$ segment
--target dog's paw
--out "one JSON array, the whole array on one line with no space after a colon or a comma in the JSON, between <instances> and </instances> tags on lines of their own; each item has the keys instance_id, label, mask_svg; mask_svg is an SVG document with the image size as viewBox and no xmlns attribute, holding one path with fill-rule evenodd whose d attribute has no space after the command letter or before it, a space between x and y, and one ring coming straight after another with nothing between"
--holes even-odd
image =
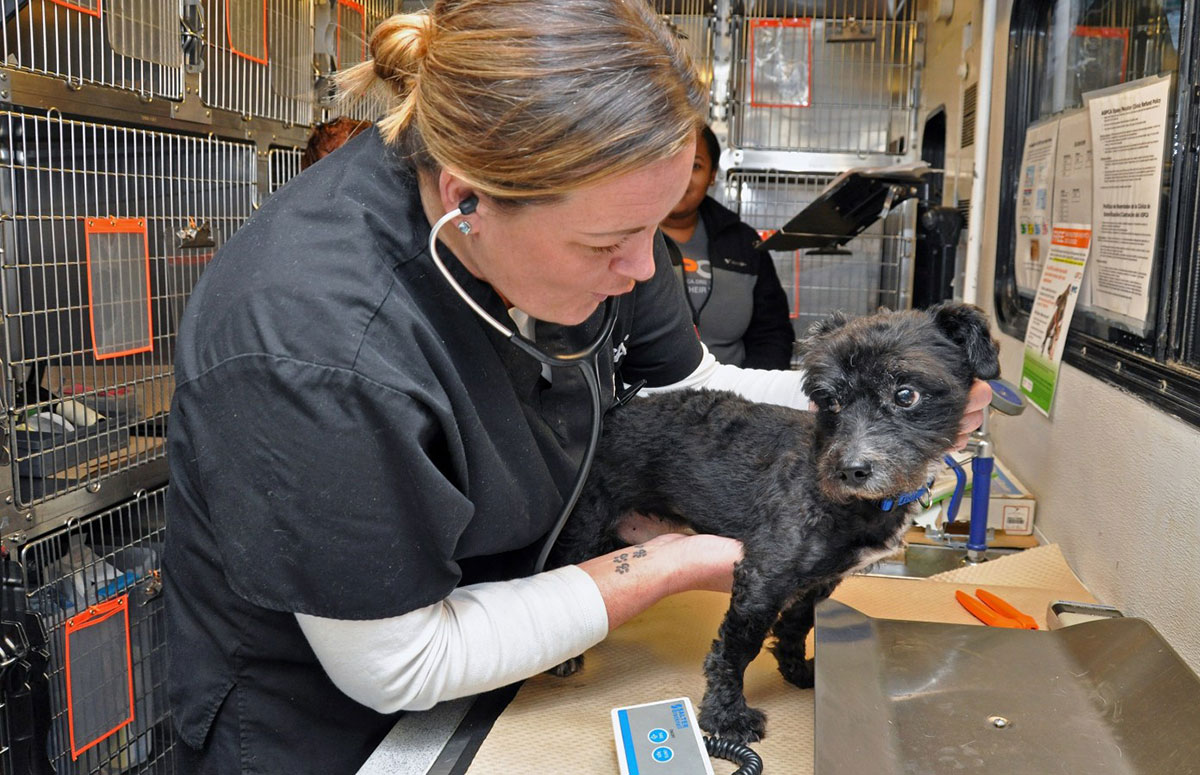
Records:
<instances>
[{"instance_id":1,"label":"dog's paw","mask_svg":"<svg viewBox=\"0 0 1200 775\"><path fill-rule=\"evenodd\" d=\"M718 737L742 743L757 742L765 737L766 715L760 710L743 705L738 709L712 708L706 704L701 709L699 720L701 728Z\"/></svg>"},{"instance_id":2,"label":"dog's paw","mask_svg":"<svg viewBox=\"0 0 1200 775\"><path fill-rule=\"evenodd\" d=\"M813 660L800 658L793 660L779 659L779 671L788 682L801 689L809 689L815 686L815 664Z\"/></svg>"},{"instance_id":3,"label":"dog's paw","mask_svg":"<svg viewBox=\"0 0 1200 775\"><path fill-rule=\"evenodd\" d=\"M567 677L573 675L582 669L584 662L584 656L580 655L569 659L546 671L547 674L553 675L559 677Z\"/></svg>"}]
</instances>

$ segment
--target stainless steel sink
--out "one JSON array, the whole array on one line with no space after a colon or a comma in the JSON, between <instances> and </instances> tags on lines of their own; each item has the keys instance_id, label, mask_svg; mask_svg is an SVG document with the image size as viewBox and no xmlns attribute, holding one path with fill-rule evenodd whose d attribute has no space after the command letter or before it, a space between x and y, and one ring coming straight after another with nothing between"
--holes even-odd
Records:
<instances>
[{"instance_id":1,"label":"stainless steel sink","mask_svg":"<svg viewBox=\"0 0 1200 775\"><path fill-rule=\"evenodd\" d=\"M911 544L898 553L862 571L862 575L916 578L923 578L966 566L966 544L941 545ZM1020 551L1019 549L989 549L986 554L988 561Z\"/></svg>"}]
</instances>

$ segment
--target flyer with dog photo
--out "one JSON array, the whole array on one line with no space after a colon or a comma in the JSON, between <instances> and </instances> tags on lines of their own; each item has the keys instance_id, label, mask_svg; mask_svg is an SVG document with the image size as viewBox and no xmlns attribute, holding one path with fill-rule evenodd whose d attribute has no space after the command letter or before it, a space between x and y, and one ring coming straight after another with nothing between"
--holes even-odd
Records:
<instances>
[{"instance_id":1,"label":"flyer with dog photo","mask_svg":"<svg viewBox=\"0 0 1200 775\"><path fill-rule=\"evenodd\" d=\"M1039 411L1048 416L1053 400L1067 334L1083 279L1091 244L1092 231L1089 224L1063 223L1052 228L1050 248L1033 304L1026 333L1021 383L1021 391Z\"/></svg>"}]
</instances>

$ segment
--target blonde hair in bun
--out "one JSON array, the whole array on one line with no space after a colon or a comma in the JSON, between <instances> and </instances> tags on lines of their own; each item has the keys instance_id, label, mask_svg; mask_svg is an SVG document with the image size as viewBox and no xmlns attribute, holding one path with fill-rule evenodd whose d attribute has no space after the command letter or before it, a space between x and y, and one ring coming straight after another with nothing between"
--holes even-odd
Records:
<instances>
[{"instance_id":1,"label":"blonde hair in bun","mask_svg":"<svg viewBox=\"0 0 1200 775\"><path fill-rule=\"evenodd\" d=\"M400 147L422 169L450 168L483 193L510 202L547 200L677 154L693 140L707 97L679 40L644 0L437 0L431 10L393 16L379 25L370 37L371 59L344 72L338 81L352 96L385 86L392 106L379 125L384 141Z\"/></svg>"}]
</instances>

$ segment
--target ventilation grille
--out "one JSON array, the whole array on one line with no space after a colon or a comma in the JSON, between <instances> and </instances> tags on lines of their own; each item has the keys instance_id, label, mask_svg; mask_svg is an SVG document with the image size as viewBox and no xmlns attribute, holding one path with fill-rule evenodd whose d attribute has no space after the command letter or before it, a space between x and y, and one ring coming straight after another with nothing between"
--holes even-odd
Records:
<instances>
[{"instance_id":1,"label":"ventilation grille","mask_svg":"<svg viewBox=\"0 0 1200 775\"><path fill-rule=\"evenodd\" d=\"M976 113L978 84L974 83L965 89L963 96L962 121L963 121L960 148L966 148L975 144Z\"/></svg>"}]
</instances>

